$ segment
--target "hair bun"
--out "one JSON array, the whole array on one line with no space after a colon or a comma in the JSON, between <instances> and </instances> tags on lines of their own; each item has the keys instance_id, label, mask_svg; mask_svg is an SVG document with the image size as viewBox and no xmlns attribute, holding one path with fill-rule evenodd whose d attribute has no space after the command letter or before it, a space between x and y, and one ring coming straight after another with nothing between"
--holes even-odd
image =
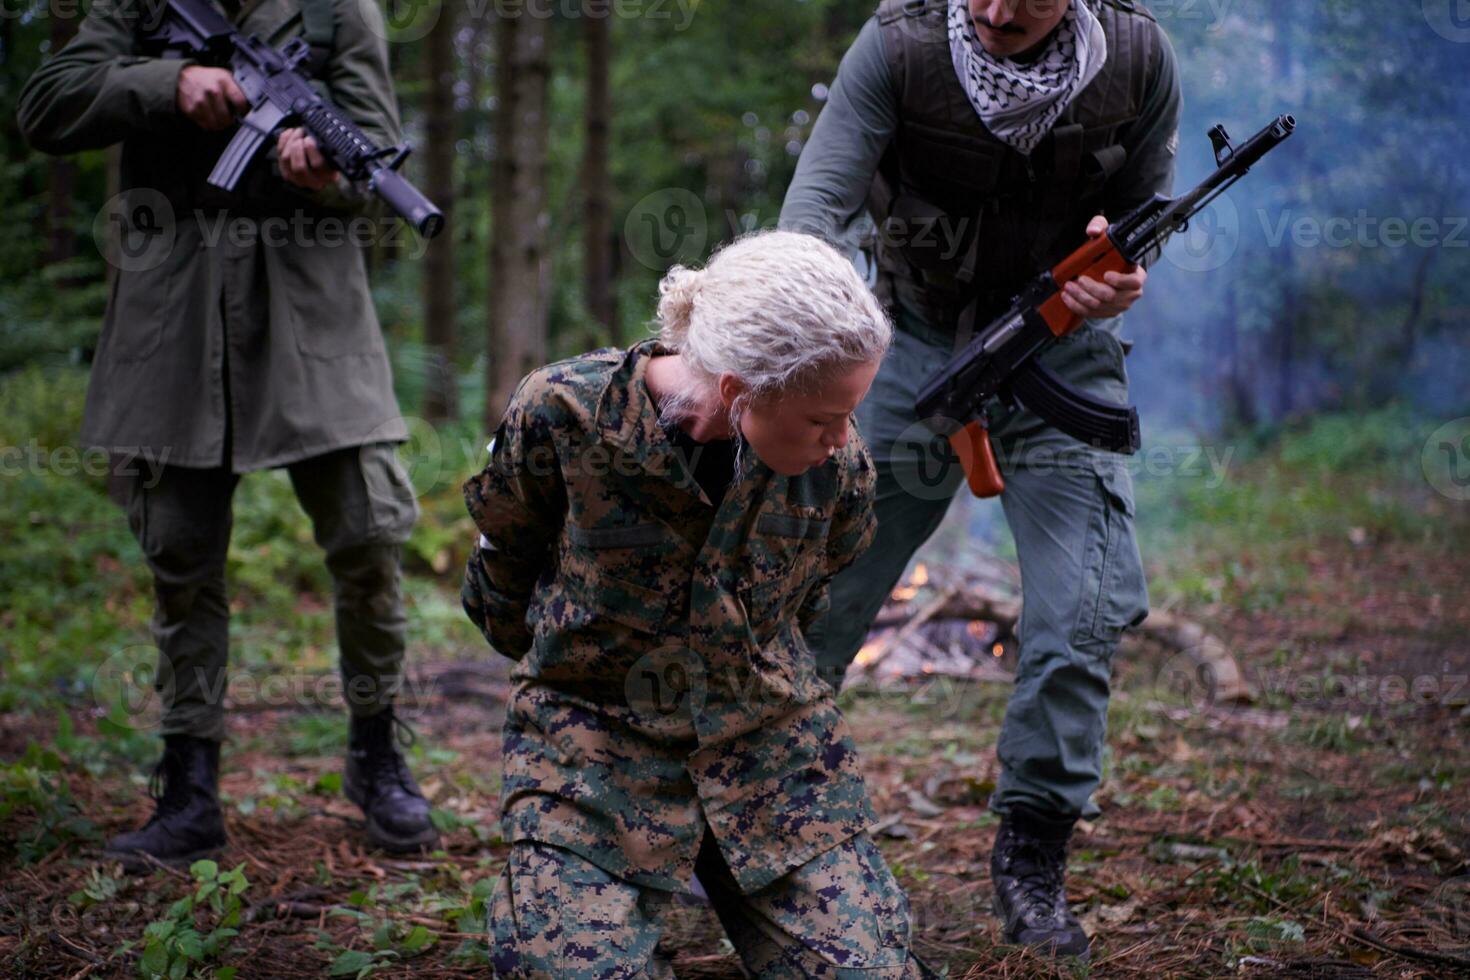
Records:
<instances>
[{"instance_id":1,"label":"hair bun","mask_svg":"<svg viewBox=\"0 0 1470 980\"><path fill-rule=\"evenodd\" d=\"M704 275L703 271L677 265L669 270L660 284L657 317L663 330L665 341L675 348L688 334L694 306Z\"/></svg>"}]
</instances>

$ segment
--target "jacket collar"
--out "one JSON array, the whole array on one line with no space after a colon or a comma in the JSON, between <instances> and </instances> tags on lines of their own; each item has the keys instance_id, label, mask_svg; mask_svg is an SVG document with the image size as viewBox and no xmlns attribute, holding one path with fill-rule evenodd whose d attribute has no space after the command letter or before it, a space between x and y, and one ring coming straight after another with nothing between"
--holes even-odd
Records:
<instances>
[{"instance_id":1,"label":"jacket collar","mask_svg":"<svg viewBox=\"0 0 1470 980\"><path fill-rule=\"evenodd\" d=\"M678 353L654 337L628 348L621 362L611 374L598 399L595 423L601 439L623 451L647 470L695 485L673 443L658 422L658 409L646 384L647 367L653 357ZM741 453L742 464L736 482L748 481L758 468L767 469L747 442Z\"/></svg>"}]
</instances>

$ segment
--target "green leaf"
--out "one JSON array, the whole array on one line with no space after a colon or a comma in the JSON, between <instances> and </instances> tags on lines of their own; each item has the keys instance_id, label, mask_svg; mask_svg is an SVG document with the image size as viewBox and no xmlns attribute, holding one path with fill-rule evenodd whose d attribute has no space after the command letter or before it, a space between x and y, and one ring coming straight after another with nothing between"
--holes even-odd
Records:
<instances>
[{"instance_id":1,"label":"green leaf","mask_svg":"<svg viewBox=\"0 0 1470 980\"><path fill-rule=\"evenodd\" d=\"M313 792L325 795L334 795L342 791L343 783L343 775L338 772L331 772L323 775L316 781L313 787Z\"/></svg>"},{"instance_id":2,"label":"green leaf","mask_svg":"<svg viewBox=\"0 0 1470 980\"><path fill-rule=\"evenodd\" d=\"M198 961L203 959L204 952L202 939L196 930L185 930L176 939L176 949L189 960Z\"/></svg>"},{"instance_id":3,"label":"green leaf","mask_svg":"<svg viewBox=\"0 0 1470 980\"><path fill-rule=\"evenodd\" d=\"M146 946L139 965L141 975L151 978L162 976L168 968L168 956L166 948L161 941L151 941Z\"/></svg>"},{"instance_id":4,"label":"green leaf","mask_svg":"<svg viewBox=\"0 0 1470 980\"><path fill-rule=\"evenodd\" d=\"M419 925L413 928L400 944L401 948L410 953L419 953L434 943L435 938L426 927Z\"/></svg>"},{"instance_id":5,"label":"green leaf","mask_svg":"<svg viewBox=\"0 0 1470 980\"><path fill-rule=\"evenodd\" d=\"M214 880L218 875L218 863L209 859L203 859L193 863L190 868L191 874L199 881Z\"/></svg>"},{"instance_id":6,"label":"green leaf","mask_svg":"<svg viewBox=\"0 0 1470 980\"><path fill-rule=\"evenodd\" d=\"M342 976L359 975L361 971L371 969L375 962L372 954L362 951L347 950L338 955L331 965L329 975L334 976Z\"/></svg>"}]
</instances>

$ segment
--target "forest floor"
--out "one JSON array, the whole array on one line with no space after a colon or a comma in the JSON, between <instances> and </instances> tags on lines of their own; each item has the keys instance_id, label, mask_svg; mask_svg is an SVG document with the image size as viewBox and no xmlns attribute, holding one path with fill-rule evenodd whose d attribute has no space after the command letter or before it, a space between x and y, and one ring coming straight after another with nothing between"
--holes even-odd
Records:
<instances>
[{"instance_id":1,"label":"forest floor","mask_svg":"<svg viewBox=\"0 0 1470 980\"><path fill-rule=\"evenodd\" d=\"M1154 609L1188 615L1226 641L1256 694L1251 704L1213 704L1174 684L1176 655L1130 640L1117 653L1100 819L1079 825L1069 859L1070 899L1094 939L1091 964L1054 963L1004 944L991 909L988 857L997 823L984 804L997 772L994 747L1010 686L925 675L896 686L852 685L842 695L882 827L875 836L910 899L914 950L947 976L1310 976L1438 977L1470 972L1470 588L1470 506L1415 479L1423 433L1392 416L1321 423L1245 455L1227 482L1140 477L1138 509ZM147 817L147 773L158 752L147 705L128 705L127 670L150 661L151 588L125 523L96 486L47 471L8 477L0 503L0 594L0 976L122 977L152 970L177 977L486 976L485 898L508 851L498 835L499 752L508 663L489 653L458 608L456 574L466 523L453 479L423 495L425 515L407 552L414 698L406 713L419 733L409 761L435 807L443 850L405 860L367 847L358 811L340 795L346 721L328 690L335 671L329 584L283 475L250 477L238 491L230 568L233 591L231 711L221 779L230 844L217 865L130 877L100 858L101 842ZM661 946L682 977L739 977L738 960L707 906L676 904ZM958 507L927 553L932 568L962 570L964 547L1011 558L1011 544ZM72 431L80 386L56 409L15 425ZM472 472L467 460L446 460L445 473Z\"/></svg>"}]
</instances>

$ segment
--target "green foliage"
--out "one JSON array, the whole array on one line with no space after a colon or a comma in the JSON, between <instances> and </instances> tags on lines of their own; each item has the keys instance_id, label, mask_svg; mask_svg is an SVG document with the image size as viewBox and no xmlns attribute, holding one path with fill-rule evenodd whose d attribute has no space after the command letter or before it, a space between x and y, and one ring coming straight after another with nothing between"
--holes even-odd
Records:
<instances>
[{"instance_id":1,"label":"green foliage","mask_svg":"<svg viewBox=\"0 0 1470 980\"><path fill-rule=\"evenodd\" d=\"M68 903L79 910L84 910L95 905L105 905L117 896L126 886L126 879L117 878L104 874L99 868L94 868L90 871L87 883L80 889L71 893L68 897Z\"/></svg>"},{"instance_id":2,"label":"green foliage","mask_svg":"<svg viewBox=\"0 0 1470 980\"><path fill-rule=\"evenodd\" d=\"M52 708L57 687L79 697L90 693L95 666L132 639L127 629L147 622L149 594L147 572L121 512L106 496L106 457L82 453L78 438L86 383L86 372L75 368L32 365L22 371L0 376L0 449L6 453L0 478L0 537L6 542L6 560L0 564L0 594L7 596L0 647L7 656L7 682L0 690L0 712L23 706Z\"/></svg>"},{"instance_id":3,"label":"green foliage","mask_svg":"<svg viewBox=\"0 0 1470 980\"><path fill-rule=\"evenodd\" d=\"M349 906L333 909L333 917L353 919L368 939L370 948L365 950L344 948L330 932L318 929L315 947L333 956L329 972L331 976L367 977L378 971L424 953L438 942L438 938L423 925L402 923L390 917L376 917L367 910L385 906L401 906L409 894L420 890L417 881L384 885L374 884L366 891L355 891L348 898Z\"/></svg>"},{"instance_id":4,"label":"green foliage","mask_svg":"<svg viewBox=\"0 0 1470 980\"><path fill-rule=\"evenodd\" d=\"M1197 472L1150 472L1146 460L1135 479L1141 548L1151 559L1150 588L1165 601L1176 596L1191 604L1226 604L1255 612L1276 609L1308 579L1302 554L1324 542L1374 544L1397 542L1435 549L1454 549L1467 533L1464 524L1448 513L1423 476L1419 452L1438 422L1397 403L1369 413L1324 413L1291 426L1266 428L1233 441L1206 444L1210 467L1200 462Z\"/></svg>"},{"instance_id":5,"label":"green foliage","mask_svg":"<svg viewBox=\"0 0 1470 980\"><path fill-rule=\"evenodd\" d=\"M185 977L211 977L231 980L237 970L233 967L209 967L229 952L226 944L238 934L242 911L242 897L250 886L243 872L244 863L222 873L214 860L201 860L191 865L190 872L197 885L192 893L173 903L164 917L147 925L141 942L142 950L138 965L139 975L150 980L157 978L180 980Z\"/></svg>"},{"instance_id":6,"label":"green foliage","mask_svg":"<svg viewBox=\"0 0 1470 980\"><path fill-rule=\"evenodd\" d=\"M33 863L64 844L74 841L96 841L100 835L95 825L81 814L64 775L64 761L55 751L33 742L28 744L22 759L0 766L0 824L15 827L13 835L6 833L0 853L12 852L22 865Z\"/></svg>"}]
</instances>

